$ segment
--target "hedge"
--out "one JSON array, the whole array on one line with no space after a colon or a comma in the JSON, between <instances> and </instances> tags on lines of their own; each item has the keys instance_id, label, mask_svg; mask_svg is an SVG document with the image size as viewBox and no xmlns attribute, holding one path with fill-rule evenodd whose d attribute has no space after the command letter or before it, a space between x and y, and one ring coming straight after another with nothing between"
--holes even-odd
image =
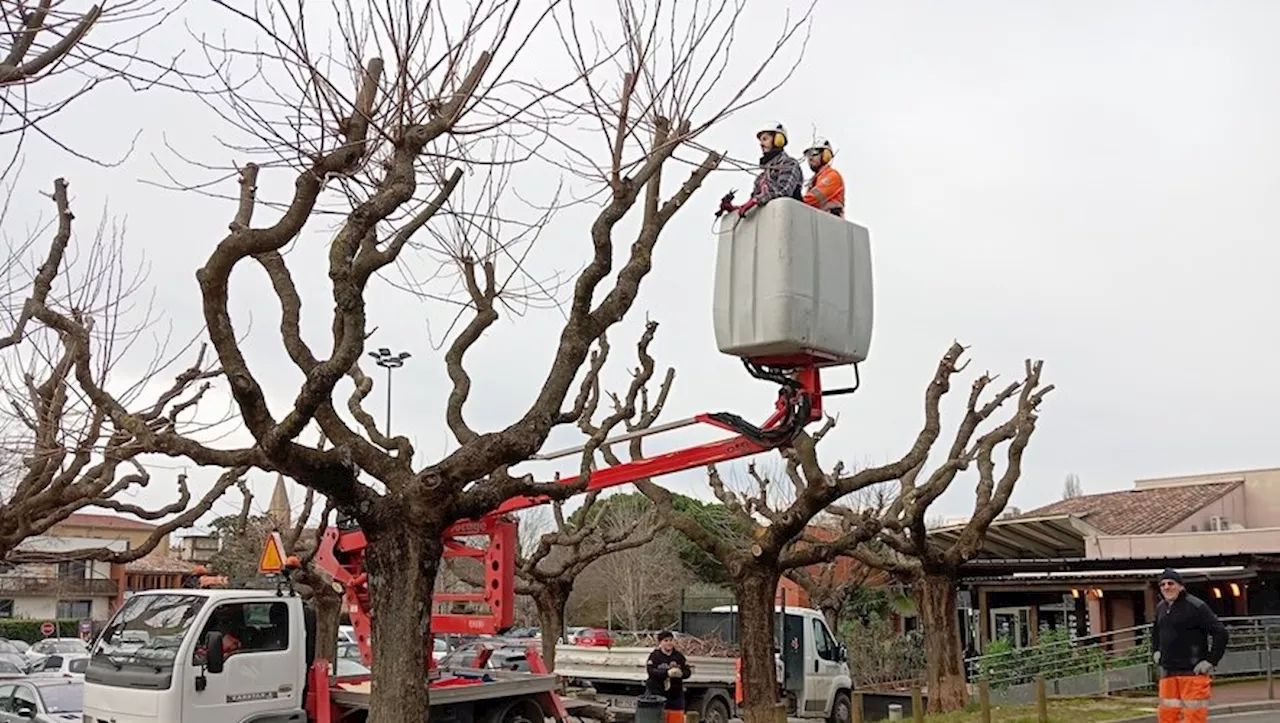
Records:
<instances>
[{"instance_id":1,"label":"hedge","mask_svg":"<svg viewBox=\"0 0 1280 723\"><path fill-rule=\"evenodd\" d=\"M0 619L0 638L12 640L22 640L32 644L45 638L39 629L47 620L35 619ZM53 621L57 627L54 637L79 637L79 620L71 619ZM100 627L100 623L94 622L94 633Z\"/></svg>"}]
</instances>

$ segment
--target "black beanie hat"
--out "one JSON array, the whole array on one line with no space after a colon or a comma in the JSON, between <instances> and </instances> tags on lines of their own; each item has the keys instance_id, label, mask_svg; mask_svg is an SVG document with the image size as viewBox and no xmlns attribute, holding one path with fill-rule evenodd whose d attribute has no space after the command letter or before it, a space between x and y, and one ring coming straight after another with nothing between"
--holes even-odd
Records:
<instances>
[{"instance_id":1,"label":"black beanie hat","mask_svg":"<svg viewBox=\"0 0 1280 723\"><path fill-rule=\"evenodd\" d=\"M1161 581L1166 580L1172 580L1182 585L1183 580L1180 574L1175 570L1171 568L1166 568L1162 573L1159 578Z\"/></svg>"}]
</instances>

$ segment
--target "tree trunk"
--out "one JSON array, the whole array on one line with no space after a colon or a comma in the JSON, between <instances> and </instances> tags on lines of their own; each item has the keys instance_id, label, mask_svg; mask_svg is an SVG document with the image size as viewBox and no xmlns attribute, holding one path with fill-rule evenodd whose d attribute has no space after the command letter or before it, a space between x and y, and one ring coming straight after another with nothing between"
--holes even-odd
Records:
<instances>
[{"instance_id":1,"label":"tree trunk","mask_svg":"<svg viewBox=\"0 0 1280 723\"><path fill-rule=\"evenodd\" d=\"M564 632L565 613L571 586L560 583L552 583L543 585L533 597L537 605L540 623L542 654L544 661L550 670L554 670L555 664L556 646Z\"/></svg>"},{"instance_id":2,"label":"tree trunk","mask_svg":"<svg viewBox=\"0 0 1280 723\"><path fill-rule=\"evenodd\" d=\"M785 713L778 703L778 684L775 663L775 599L780 575L764 570L747 570L735 581L734 586L738 599L739 621L739 645L744 702L740 708L745 723L785 723Z\"/></svg>"},{"instance_id":3,"label":"tree trunk","mask_svg":"<svg viewBox=\"0 0 1280 723\"><path fill-rule=\"evenodd\" d=\"M368 542L366 557L372 611L373 683L371 690L369 723L401 723L405 721L426 721L428 713L428 695L426 683L426 640L430 632L431 596L443 549L440 531L407 519L405 524L365 530Z\"/></svg>"},{"instance_id":4,"label":"tree trunk","mask_svg":"<svg viewBox=\"0 0 1280 723\"><path fill-rule=\"evenodd\" d=\"M310 602L316 617L316 657L325 659L336 665L337 651L337 641L342 609L342 595L336 592L321 579L316 579L312 591Z\"/></svg>"},{"instance_id":5,"label":"tree trunk","mask_svg":"<svg viewBox=\"0 0 1280 723\"><path fill-rule=\"evenodd\" d=\"M917 603L923 630L927 671L928 713L950 712L963 709L969 703L963 664L956 598L956 581L947 574L927 573L916 584Z\"/></svg>"}]
</instances>

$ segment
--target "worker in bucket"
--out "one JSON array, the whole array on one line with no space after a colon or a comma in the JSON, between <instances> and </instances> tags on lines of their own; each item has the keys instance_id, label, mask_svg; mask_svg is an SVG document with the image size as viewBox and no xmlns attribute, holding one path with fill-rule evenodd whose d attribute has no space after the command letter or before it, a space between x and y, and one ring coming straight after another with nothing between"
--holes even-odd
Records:
<instances>
[{"instance_id":1,"label":"worker in bucket","mask_svg":"<svg viewBox=\"0 0 1280 723\"><path fill-rule=\"evenodd\" d=\"M1186 591L1181 575L1174 569L1165 569L1158 580L1162 598L1157 606L1152 632L1153 660L1160 668L1158 723L1178 723L1185 714L1186 723L1206 723L1211 693L1210 673L1223 657L1228 639L1226 628L1204 601Z\"/></svg>"},{"instance_id":2,"label":"worker in bucket","mask_svg":"<svg viewBox=\"0 0 1280 723\"><path fill-rule=\"evenodd\" d=\"M731 192L722 199L718 215L736 210L741 218L752 209L778 198L790 198L798 201L802 199L803 173L797 160L786 153L787 135L785 127L780 123L772 123L759 130L756 135L761 151L760 165L761 171L755 181L751 197L742 206L733 206Z\"/></svg>"},{"instance_id":3,"label":"worker in bucket","mask_svg":"<svg viewBox=\"0 0 1280 723\"><path fill-rule=\"evenodd\" d=\"M675 648L674 634L670 631L664 630L658 634L658 647L652 651L647 661L647 673L646 690L649 694L665 697L666 701L665 708L669 721L677 716L682 723L684 714L685 704L683 689L683 680L689 677L691 670L684 655Z\"/></svg>"},{"instance_id":4,"label":"worker in bucket","mask_svg":"<svg viewBox=\"0 0 1280 723\"><path fill-rule=\"evenodd\" d=\"M845 186L841 175L831 164L834 152L828 139L818 139L804 153L814 174L806 184L802 200L807 205L843 218L844 214Z\"/></svg>"}]
</instances>

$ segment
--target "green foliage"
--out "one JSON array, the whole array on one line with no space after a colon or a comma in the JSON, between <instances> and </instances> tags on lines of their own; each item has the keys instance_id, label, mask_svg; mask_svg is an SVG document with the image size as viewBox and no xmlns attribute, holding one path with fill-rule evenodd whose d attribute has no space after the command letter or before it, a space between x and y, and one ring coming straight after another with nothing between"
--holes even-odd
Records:
<instances>
[{"instance_id":1,"label":"green foliage","mask_svg":"<svg viewBox=\"0 0 1280 723\"><path fill-rule=\"evenodd\" d=\"M702 528L721 536L739 537L745 541L750 533L747 527L722 504L705 502L679 494L673 494L673 504L676 510L695 519ZM681 560L692 572L699 581L714 584L723 584L729 582L727 572L721 564L681 534L673 530L665 530L661 534L670 536ZM625 515L627 519L633 519L638 511L650 509L652 502L639 492L624 494L615 494L599 500L590 513L606 515L614 514ZM582 520L580 507L567 520L577 526Z\"/></svg>"},{"instance_id":2,"label":"green foliage","mask_svg":"<svg viewBox=\"0 0 1280 723\"><path fill-rule=\"evenodd\" d=\"M0 638L11 640L22 640L32 644L46 638L40 631L41 625L46 621L42 619L5 619L0 621ZM79 620L60 619L53 621L57 627L54 637L79 637Z\"/></svg>"},{"instance_id":3,"label":"green foliage","mask_svg":"<svg viewBox=\"0 0 1280 723\"><path fill-rule=\"evenodd\" d=\"M233 580L257 578L258 574L258 564L267 536L274 528L274 523L270 518L263 516L250 518L244 526L240 527L237 519L233 516L216 520L212 524L223 540L223 546L212 558L208 567L214 574L227 576Z\"/></svg>"},{"instance_id":4,"label":"green foliage","mask_svg":"<svg viewBox=\"0 0 1280 723\"><path fill-rule=\"evenodd\" d=\"M985 672L993 689L1000 689L1032 681L1038 673L1043 673L1047 679L1056 679L1149 663L1151 659L1150 642L1145 639L1130 647L1112 651L1092 642L1081 645L1071 642L1067 630L1044 630L1039 633L1037 645L1016 649L1006 637L991 641L985 655L978 659L975 674L980 676Z\"/></svg>"},{"instance_id":5,"label":"green foliage","mask_svg":"<svg viewBox=\"0 0 1280 723\"><path fill-rule=\"evenodd\" d=\"M839 636L849 648L849 666L856 686L864 686L915 679L923 675L926 662L923 634L919 629L903 634L897 634L884 614L854 615L840 625ZM889 597L883 594L880 603L887 610Z\"/></svg>"}]
</instances>

